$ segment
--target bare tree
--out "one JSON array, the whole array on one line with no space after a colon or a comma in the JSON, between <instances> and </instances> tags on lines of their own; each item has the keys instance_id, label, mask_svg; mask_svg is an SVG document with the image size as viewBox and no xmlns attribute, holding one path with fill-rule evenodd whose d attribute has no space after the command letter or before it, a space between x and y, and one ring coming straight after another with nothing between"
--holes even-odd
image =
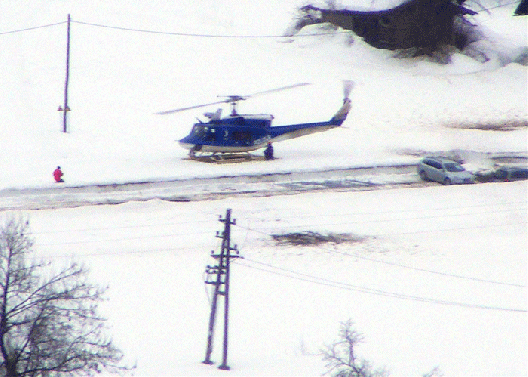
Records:
<instances>
[{"instance_id":1,"label":"bare tree","mask_svg":"<svg viewBox=\"0 0 528 377\"><path fill-rule=\"evenodd\" d=\"M322 352L323 359L326 363L327 370L326 374L336 377L379 377L389 375L385 370L373 370L369 362L363 359L358 359L355 353L355 346L364 340L362 335L353 329L353 322L349 319L348 321L342 322L339 334L339 341L326 347Z\"/></svg>"},{"instance_id":2,"label":"bare tree","mask_svg":"<svg viewBox=\"0 0 528 377\"><path fill-rule=\"evenodd\" d=\"M9 377L24 376L90 375L104 370L114 373L130 369L120 364L123 355L104 334L106 329L105 320L97 314L98 305L106 289L95 286L86 281L87 272L83 267L73 263L58 272L52 270L50 263L30 261L33 243L29 235L29 220L10 218L0 229L0 375Z\"/></svg>"}]
</instances>

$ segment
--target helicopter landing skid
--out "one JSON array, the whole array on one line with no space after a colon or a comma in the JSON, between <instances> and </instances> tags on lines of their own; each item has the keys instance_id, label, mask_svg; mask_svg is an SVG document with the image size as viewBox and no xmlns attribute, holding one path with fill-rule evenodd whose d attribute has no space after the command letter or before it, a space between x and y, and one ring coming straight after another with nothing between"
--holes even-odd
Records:
<instances>
[{"instance_id":1,"label":"helicopter landing skid","mask_svg":"<svg viewBox=\"0 0 528 377\"><path fill-rule=\"evenodd\" d=\"M189 154L189 159L198 161L202 162L213 163L232 163L252 161L256 161L265 160L264 156L252 154L248 152L242 152L238 153L211 153L207 154L203 153L197 154L199 153Z\"/></svg>"}]
</instances>

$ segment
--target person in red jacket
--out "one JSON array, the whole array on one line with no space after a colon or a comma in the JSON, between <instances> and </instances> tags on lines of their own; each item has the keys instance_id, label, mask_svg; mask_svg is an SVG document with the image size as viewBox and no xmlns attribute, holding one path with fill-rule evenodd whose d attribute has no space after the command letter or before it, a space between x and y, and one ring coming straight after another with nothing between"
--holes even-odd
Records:
<instances>
[{"instance_id":1,"label":"person in red jacket","mask_svg":"<svg viewBox=\"0 0 528 377\"><path fill-rule=\"evenodd\" d=\"M56 182L64 182L63 178L62 180L63 173L60 166L58 166L53 173L54 178Z\"/></svg>"}]
</instances>

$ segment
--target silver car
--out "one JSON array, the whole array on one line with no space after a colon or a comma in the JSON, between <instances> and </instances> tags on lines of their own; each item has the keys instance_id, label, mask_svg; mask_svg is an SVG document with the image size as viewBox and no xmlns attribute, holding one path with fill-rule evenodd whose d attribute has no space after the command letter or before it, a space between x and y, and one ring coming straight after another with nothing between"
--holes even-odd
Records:
<instances>
[{"instance_id":1,"label":"silver car","mask_svg":"<svg viewBox=\"0 0 528 377\"><path fill-rule=\"evenodd\" d=\"M497 180L504 181L509 181L524 180L528 179L528 167L518 166L503 166L495 171L494 175Z\"/></svg>"},{"instance_id":2,"label":"silver car","mask_svg":"<svg viewBox=\"0 0 528 377\"><path fill-rule=\"evenodd\" d=\"M474 175L466 170L458 163L450 159L434 157L426 157L418 164L418 173L421 179L425 181L436 181L447 185L452 184L465 184L474 183L475 181Z\"/></svg>"}]
</instances>

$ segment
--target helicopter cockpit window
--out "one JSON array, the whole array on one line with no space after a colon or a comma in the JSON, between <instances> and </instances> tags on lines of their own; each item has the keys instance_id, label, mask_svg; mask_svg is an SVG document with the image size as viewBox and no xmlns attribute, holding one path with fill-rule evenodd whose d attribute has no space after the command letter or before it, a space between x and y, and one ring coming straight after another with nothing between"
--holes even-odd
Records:
<instances>
[{"instance_id":1,"label":"helicopter cockpit window","mask_svg":"<svg viewBox=\"0 0 528 377\"><path fill-rule=\"evenodd\" d=\"M215 140L216 131L215 128L212 128L207 126L199 125L195 125L192 130L192 135L196 137L205 141L211 141Z\"/></svg>"},{"instance_id":2,"label":"helicopter cockpit window","mask_svg":"<svg viewBox=\"0 0 528 377\"><path fill-rule=\"evenodd\" d=\"M207 141L212 141L216 139L215 134L216 136L216 129L214 128L209 128L206 133L205 137L203 138Z\"/></svg>"},{"instance_id":3,"label":"helicopter cockpit window","mask_svg":"<svg viewBox=\"0 0 528 377\"><path fill-rule=\"evenodd\" d=\"M207 127L199 125L195 125L192 130L192 135L197 137L202 138L205 133L205 128Z\"/></svg>"}]
</instances>

